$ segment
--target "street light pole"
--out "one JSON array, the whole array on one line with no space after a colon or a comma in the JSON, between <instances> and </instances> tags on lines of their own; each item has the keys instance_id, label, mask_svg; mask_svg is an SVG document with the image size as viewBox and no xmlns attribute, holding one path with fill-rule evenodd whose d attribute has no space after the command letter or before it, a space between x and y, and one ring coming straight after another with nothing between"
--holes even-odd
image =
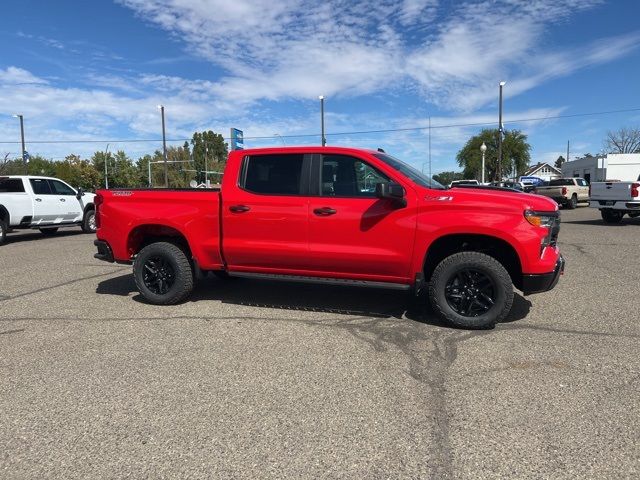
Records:
<instances>
[{"instance_id":1,"label":"street light pole","mask_svg":"<svg viewBox=\"0 0 640 480\"><path fill-rule=\"evenodd\" d=\"M25 174L28 174L28 169L26 161L26 154L25 145L24 132L23 115L21 114L17 114L12 116L19 118L20 122L21 136L22 159L24 168L25 170Z\"/></svg>"},{"instance_id":2,"label":"street light pole","mask_svg":"<svg viewBox=\"0 0 640 480\"><path fill-rule=\"evenodd\" d=\"M497 173L497 182L502 180L501 170L502 156L502 146L503 124L502 120L503 98L503 86L507 83L504 81L499 82L499 127L498 132L499 136L498 143L498 161L496 175Z\"/></svg>"},{"instance_id":3,"label":"street light pole","mask_svg":"<svg viewBox=\"0 0 640 480\"><path fill-rule=\"evenodd\" d=\"M319 96L321 111L321 145L324 147L326 144L325 132L324 113L324 96L322 95L320 96Z\"/></svg>"},{"instance_id":4,"label":"street light pole","mask_svg":"<svg viewBox=\"0 0 640 480\"><path fill-rule=\"evenodd\" d=\"M108 152L109 144L107 144L106 147L104 154L105 174L105 189L109 189L108 182Z\"/></svg>"},{"instance_id":5,"label":"street light pole","mask_svg":"<svg viewBox=\"0 0 640 480\"><path fill-rule=\"evenodd\" d=\"M480 148L482 156L482 166L481 179L481 183L484 184L485 182L485 153L487 149L487 148L484 142L483 142Z\"/></svg>"},{"instance_id":6,"label":"street light pole","mask_svg":"<svg viewBox=\"0 0 640 480\"><path fill-rule=\"evenodd\" d=\"M163 105L158 105L158 107L161 111L162 125L163 147L164 169L164 178L165 188L168 188L168 174L167 153L166 144L165 121L165 109Z\"/></svg>"}]
</instances>

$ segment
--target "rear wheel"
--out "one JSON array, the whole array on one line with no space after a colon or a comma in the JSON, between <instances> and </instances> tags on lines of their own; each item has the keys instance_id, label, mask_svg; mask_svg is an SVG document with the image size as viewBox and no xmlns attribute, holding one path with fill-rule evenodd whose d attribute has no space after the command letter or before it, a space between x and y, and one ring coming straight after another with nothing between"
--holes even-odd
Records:
<instances>
[{"instance_id":1,"label":"rear wheel","mask_svg":"<svg viewBox=\"0 0 640 480\"><path fill-rule=\"evenodd\" d=\"M187 298L193 290L194 282L194 273L190 262L183 250L171 243L165 242L157 242L144 247L136 257L133 270L136 284L143 297L151 303L159 305L166 305L175 304Z\"/></svg>"},{"instance_id":2,"label":"rear wheel","mask_svg":"<svg viewBox=\"0 0 640 480\"><path fill-rule=\"evenodd\" d=\"M454 326L466 328L492 328L495 323L504 319L510 311L513 301L513 286L510 276L502 264L492 257L478 252L462 252L447 257L436 267L431 278L429 286L429 298L434 309L441 317Z\"/></svg>"},{"instance_id":3,"label":"rear wheel","mask_svg":"<svg viewBox=\"0 0 640 480\"><path fill-rule=\"evenodd\" d=\"M567 208L570 209L575 209L577 206L578 202L577 195L575 194L573 194L569 200L567 204Z\"/></svg>"},{"instance_id":4,"label":"rear wheel","mask_svg":"<svg viewBox=\"0 0 640 480\"><path fill-rule=\"evenodd\" d=\"M97 227L95 221L95 210L91 209L85 212L83 219L82 227L82 231L86 233L96 233Z\"/></svg>"},{"instance_id":5,"label":"rear wheel","mask_svg":"<svg viewBox=\"0 0 640 480\"><path fill-rule=\"evenodd\" d=\"M7 223L4 219L0 219L0 245L4 243L6 239L7 228Z\"/></svg>"},{"instance_id":6,"label":"rear wheel","mask_svg":"<svg viewBox=\"0 0 640 480\"><path fill-rule=\"evenodd\" d=\"M601 214L602 218L605 223L620 223L624 215L624 212L617 211L610 209L602 209Z\"/></svg>"},{"instance_id":7,"label":"rear wheel","mask_svg":"<svg viewBox=\"0 0 640 480\"><path fill-rule=\"evenodd\" d=\"M47 236L51 236L55 234L58 230L58 228L40 228L39 230L43 235Z\"/></svg>"}]
</instances>

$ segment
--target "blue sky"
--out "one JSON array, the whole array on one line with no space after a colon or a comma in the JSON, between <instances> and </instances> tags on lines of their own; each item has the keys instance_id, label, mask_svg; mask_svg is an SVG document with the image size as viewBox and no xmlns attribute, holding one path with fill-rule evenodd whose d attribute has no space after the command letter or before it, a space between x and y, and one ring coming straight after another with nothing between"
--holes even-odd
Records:
<instances>
[{"instance_id":1,"label":"blue sky","mask_svg":"<svg viewBox=\"0 0 640 480\"><path fill-rule=\"evenodd\" d=\"M312 1L217 0L23 1L3 4L3 28L0 34L0 142L19 142L19 123L11 114L23 113L28 152L58 159L72 152L86 157L96 150L123 149L134 158L160 148L161 126L157 104L166 105L167 137L184 140L196 130L211 129L228 136L230 126L244 130L246 147L319 143L319 95L325 95L328 144L379 147L420 167L428 160L428 130L357 134L347 132L426 127L431 116L432 172L456 169L455 156L467 139L482 127L442 126L497 122L498 82L505 80L505 121L617 110L640 109L640 4L634 0L599 1L595 0L504 0L458 1L444 0ZM640 124L640 110L622 113L509 123L505 127L523 129L532 145L532 162L556 160L570 139L572 155L601 152L605 131ZM19 155L19 143L0 143L0 154ZM122 142L133 139L154 140L149 142Z\"/></svg>"}]
</instances>

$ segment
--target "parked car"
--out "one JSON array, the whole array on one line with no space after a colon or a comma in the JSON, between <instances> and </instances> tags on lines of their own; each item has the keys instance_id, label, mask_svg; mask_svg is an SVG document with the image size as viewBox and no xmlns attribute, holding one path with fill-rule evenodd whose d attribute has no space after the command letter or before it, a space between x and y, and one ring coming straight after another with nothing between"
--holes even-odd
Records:
<instances>
[{"instance_id":1,"label":"parked car","mask_svg":"<svg viewBox=\"0 0 640 480\"><path fill-rule=\"evenodd\" d=\"M480 185L480 181L473 179L469 179L465 180L456 180L452 181L449 185L450 189L452 187L463 185Z\"/></svg>"},{"instance_id":2,"label":"parked car","mask_svg":"<svg viewBox=\"0 0 640 480\"><path fill-rule=\"evenodd\" d=\"M626 213L632 218L640 216L640 176L636 182L620 182L616 181L596 182L592 183L590 187L590 207L599 209L603 220L607 223L619 223Z\"/></svg>"},{"instance_id":3,"label":"parked car","mask_svg":"<svg viewBox=\"0 0 640 480\"><path fill-rule=\"evenodd\" d=\"M558 205L546 198L502 190L463 188L449 190L398 159L379 151L336 147L283 147L234 151L228 157L221 190L99 190L96 197L97 259L132 264L136 286L147 301L156 304L174 304L187 298L193 290L195 269L231 276L389 288L419 292L426 288L435 312L453 325L475 328L489 327L507 316L512 306L514 285L526 295L554 288L565 266L557 244L559 226ZM367 192L367 181L375 184L375 192Z\"/></svg>"},{"instance_id":4,"label":"parked car","mask_svg":"<svg viewBox=\"0 0 640 480\"><path fill-rule=\"evenodd\" d=\"M579 202L585 202L589 201L589 185L587 181L581 178L563 178L550 180L547 186L538 186L534 193L551 198L561 205L570 209L574 209Z\"/></svg>"},{"instance_id":5,"label":"parked car","mask_svg":"<svg viewBox=\"0 0 640 480\"><path fill-rule=\"evenodd\" d=\"M525 192L524 185L520 182L504 181L502 182L493 182L489 183L489 186L492 186L504 188L508 188Z\"/></svg>"},{"instance_id":6,"label":"parked car","mask_svg":"<svg viewBox=\"0 0 640 480\"><path fill-rule=\"evenodd\" d=\"M80 225L83 231L90 233L96 232L94 209L94 194L84 192L80 189L76 190L61 180L55 178L32 176L0 176L0 244L4 243L7 232L11 229L39 229L43 234L48 235L54 234L59 228Z\"/></svg>"}]
</instances>

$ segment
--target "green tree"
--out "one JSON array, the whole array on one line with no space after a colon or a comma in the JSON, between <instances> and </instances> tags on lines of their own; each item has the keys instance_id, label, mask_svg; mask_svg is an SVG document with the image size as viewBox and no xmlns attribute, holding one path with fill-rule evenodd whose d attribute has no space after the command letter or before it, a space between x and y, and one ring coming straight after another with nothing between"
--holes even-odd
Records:
<instances>
[{"instance_id":1,"label":"green tree","mask_svg":"<svg viewBox=\"0 0 640 480\"><path fill-rule=\"evenodd\" d=\"M108 184L110 188L132 188L142 186L139 179L138 170L131 160L124 151L120 150L115 153L99 151L95 152L91 159L91 163L98 173L101 187L105 187L105 161L107 165Z\"/></svg>"},{"instance_id":2,"label":"green tree","mask_svg":"<svg viewBox=\"0 0 640 480\"><path fill-rule=\"evenodd\" d=\"M563 163L565 163L565 159L562 155L560 156L559 156L555 162L555 167L559 169L561 168Z\"/></svg>"},{"instance_id":3,"label":"green tree","mask_svg":"<svg viewBox=\"0 0 640 480\"><path fill-rule=\"evenodd\" d=\"M457 154L457 162L463 169L464 178L481 178L481 162L482 157L480 148L483 142L487 148L485 155L485 179L497 179L498 129L483 129L479 134L469 139L465 145ZM530 160L530 146L527 142L527 136L518 130L505 131L502 147L502 155L501 172L503 176L508 176L514 171L516 176L523 174L528 167Z\"/></svg>"},{"instance_id":4,"label":"green tree","mask_svg":"<svg viewBox=\"0 0 640 480\"><path fill-rule=\"evenodd\" d=\"M462 172L446 171L433 175L434 180L447 187L452 181L457 180L461 180L465 178Z\"/></svg>"},{"instance_id":5,"label":"green tree","mask_svg":"<svg viewBox=\"0 0 640 480\"><path fill-rule=\"evenodd\" d=\"M210 130L202 132L195 132L192 138L191 143L192 149L191 154L193 161L194 168L200 172L206 171L204 170L221 172L224 168L228 152L228 146L221 134L220 135ZM215 182L219 180L219 176L209 175L209 179ZM200 182L204 182L204 174L199 174L201 175L196 179Z\"/></svg>"},{"instance_id":6,"label":"green tree","mask_svg":"<svg viewBox=\"0 0 640 480\"><path fill-rule=\"evenodd\" d=\"M81 159L78 155L67 155L63 161L54 162L54 176L65 181L76 188L81 187L86 190L94 190L100 186L100 174L89 161Z\"/></svg>"}]
</instances>

